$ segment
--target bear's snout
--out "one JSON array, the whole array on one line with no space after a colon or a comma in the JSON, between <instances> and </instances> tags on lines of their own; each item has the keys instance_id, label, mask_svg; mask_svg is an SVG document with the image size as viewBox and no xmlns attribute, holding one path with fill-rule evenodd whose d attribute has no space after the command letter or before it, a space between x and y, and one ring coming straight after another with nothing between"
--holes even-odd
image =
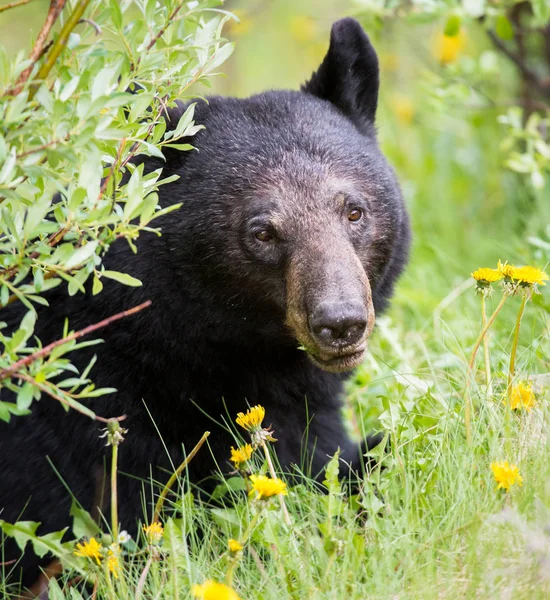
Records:
<instances>
[{"instance_id":1,"label":"bear's snout","mask_svg":"<svg viewBox=\"0 0 550 600\"><path fill-rule=\"evenodd\" d=\"M352 245L344 239L335 239L324 247L304 246L301 252L296 251L289 263L286 275L287 291L287 309L286 322L301 345L305 347L311 360L319 367L326 371L335 372L349 371L362 362L367 346L367 339L373 329L375 316L370 285L366 272Z\"/></svg>"},{"instance_id":2,"label":"bear's snout","mask_svg":"<svg viewBox=\"0 0 550 600\"><path fill-rule=\"evenodd\" d=\"M319 303L309 317L309 327L312 335L321 348L344 350L347 346L355 346L364 336L367 325L368 314L361 300L348 300L344 302L327 301Z\"/></svg>"}]
</instances>

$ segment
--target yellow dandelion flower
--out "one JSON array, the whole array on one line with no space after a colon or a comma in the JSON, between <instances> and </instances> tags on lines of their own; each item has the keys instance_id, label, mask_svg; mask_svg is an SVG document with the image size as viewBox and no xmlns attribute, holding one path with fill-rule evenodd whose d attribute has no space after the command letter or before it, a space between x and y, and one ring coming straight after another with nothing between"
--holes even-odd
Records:
<instances>
[{"instance_id":1,"label":"yellow dandelion flower","mask_svg":"<svg viewBox=\"0 0 550 600\"><path fill-rule=\"evenodd\" d=\"M243 548L242 544L236 540L232 539L228 539L228 548L231 553L236 553L242 550Z\"/></svg>"},{"instance_id":2,"label":"yellow dandelion flower","mask_svg":"<svg viewBox=\"0 0 550 600\"><path fill-rule=\"evenodd\" d=\"M548 281L548 275L540 269L530 266L523 266L513 268L512 278L518 281L522 284L531 285L546 285L545 281Z\"/></svg>"},{"instance_id":3,"label":"yellow dandelion flower","mask_svg":"<svg viewBox=\"0 0 550 600\"><path fill-rule=\"evenodd\" d=\"M543 270L530 266L523 266L519 267L505 263L503 264L499 259L498 266L498 270L509 280L514 280L524 286L539 285L546 285L545 281L549 279L547 274Z\"/></svg>"},{"instance_id":4,"label":"yellow dandelion flower","mask_svg":"<svg viewBox=\"0 0 550 600\"><path fill-rule=\"evenodd\" d=\"M118 579L119 564L119 560L117 555L113 551L109 550L107 561L108 571L113 574L114 577Z\"/></svg>"},{"instance_id":5,"label":"yellow dandelion flower","mask_svg":"<svg viewBox=\"0 0 550 600\"><path fill-rule=\"evenodd\" d=\"M491 468L495 480L498 484L498 489L504 489L507 491L515 484L522 486L522 479L518 468L515 464L511 464L507 461L495 462L491 463Z\"/></svg>"},{"instance_id":6,"label":"yellow dandelion flower","mask_svg":"<svg viewBox=\"0 0 550 600\"><path fill-rule=\"evenodd\" d=\"M511 279L513 276L516 267L513 265L508 264L507 262L503 263L499 260L498 262L497 269L501 272L503 276L509 279Z\"/></svg>"},{"instance_id":7,"label":"yellow dandelion flower","mask_svg":"<svg viewBox=\"0 0 550 600\"><path fill-rule=\"evenodd\" d=\"M248 410L246 413L239 412L236 419L236 423L246 430L251 432L257 431L261 429L261 424L265 416L265 408L259 405L256 405Z\"/></svg>"},{"instance_id":8,"label":"yellow dandelion flower","mask_svg":"<svg viewBox=\"0 0 550 600\"><path fill-rule=\"evenodd\" d=\"M230 461L233 462L236 467L250 460L251 456L253 452L253 448L250 443L236 449L231 446L231 456Z\"/></svg>"},{"instance_id":9,"label":"yellow dandelion flower","mask_svg":"<svg viewBox=\"0 0 550 600\"><path fill-rule=\"evenodd\" d=\"M201 585L193 585L192 592L193 596L202 600L241 600L234 590L228 586L222 583L219 583L209 580Z\"/></svg>"},{"instance_id":10,"label":"yellow dandelion flower","mask_svg":"<svg viewBox=\"0 0 550 600\"><path fill-rule=\"evenodd\" d=\"M485 268L480 268L470 274L477 282L482 283L491 283L496 282L500 280L504 277L503 273L499 269Z\"/></svg>"},{"instance_id":11,"label":"yellow dandelion flower","mask_svg":"<svg viewBox=\"0 0 550 600\"><path fill-rule=\"evenodd\" d=\"M156 521L148 525L143 525L143 530L146 536L149 543L154 544L159 543L163 535L164 530L162 524Z\"/></svg>"},{"instance_id":12,"label":"yellow dandelion flower","mask_svg":"<svg viewBox=\"0 0 550 600\"><path fill-rule=\"evenodd\" d=\"M255 493L257 499L262 499L271 497L279 494L286 495L288 494L286 483L277 478L273 479L264 475L251 475L250 478L252 485L251 495Z\"/></svg>"},{"instance_id":13,"label":"yellow dandelion flower","mask_svg":"<svg viewBox=\"0 0 550 600\"><path fill-rule=\"evenodd\" d=\"M460 31L456 36L449 36L441 34L437 37L434 44L433 53L440 63L446 65L455 62L463 49L465 45L465 35L463 31Z\"/></svg>"},{"instance_id":14,"label":"yellow dandelion flower","mask_svg":"<svg viewBox=\"0 0 550 600\"><path fill-rule=\"evenodd\" d=\"M531 385L525 385L524 383L520 383L512 387L510 399L510 405L513 410L524 409L530 412L536 403L536 399Z\"/></svg>"},{"instance_id":15,"label":"yellow dandelion flower","mask_svg":"<svg viewBox=\"0 0 550 600\"><path fill-rule=\"evenodd\" d=\"M75 556L80 556L85 558L89 558L96 561L98 565L100 565L101 555L101 546L93 536L90 540L82 543L78 543L74 552Z\"/></svg>"}]
</instances>

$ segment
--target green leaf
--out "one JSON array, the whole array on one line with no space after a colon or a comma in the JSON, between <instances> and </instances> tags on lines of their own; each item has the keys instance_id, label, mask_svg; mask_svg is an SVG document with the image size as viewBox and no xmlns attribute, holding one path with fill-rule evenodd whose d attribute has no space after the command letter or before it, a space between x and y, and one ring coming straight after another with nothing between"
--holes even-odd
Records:
<instances>
[{"instance_id":1,"label":"green leaf","mask_svg":"<svg viewBox=\"0 0 550 600\"><path fill-rule=\"evenodd\" d=\"M80 75L76 75L64 86L62 91L59 96L59 98L62 102L66 102L73 95L77 88L80 81Z\"/></svg>"},{"instance_id":2,"label":"green leaf","mask_svg":"<svg viewBox=\"0 0 550 600\"><path fill-rule=\"evenodd\" d=\"M227 60L231 55L234 49L235 45L234 43L226 43L218 50L217 50L208 66L208 73L213 71Z\"/></svg>"},{"instance_id":3,"label":"green leaf","mask_svg":"<svg viewBox=\"0 0 550 600\"><path fill-rule=\"evenodd\" d=\"M78 266L84 263L94 254L99 242L96 240L90 241L76 250L72 255L66 262L64 266L68 269Z\"/></svg>"},{"instance_id":4,"label":"green leaf","mask_svg":"<svg viewBox=\"0 0 550 600\"><path fill-rule=\"evenodd\" d=\"M11 176L16 164L16 149L12 148L9 153L8 156L0 170L0 184L6 183Z\"/></svg>"},{"instance_id":5,"label":"green leaf","mask_svg":"<svg viewBox=\"0 0 550 600\"><path fill-rule=\"evenodd\" d=\"M26 217L24 230L27 237L33 237L35 230L41 223L47 214L51 207L52 197L50 192L47 192L34 204L28 209Z\"/></svg>"},{"instance_id":6,"label":"green leaf","mask_svg":"<svg viewBox=\"0 0 550 600\"><path fill-rule=\"evenodd\" d=\"M73 533L77 539L85 537L93 537L101 533L99 527L89 513L80 506L73 500L70 511L70 514L73 518L73 524L72 529Z\"/></svg>"},{"instance_id":7,"label":"green leaf","mask_svg":"<svg viewBox=\"0 0 550 600\"><path fill-rule=\"evenodd\" d=\"M19 410L24 411L28 409L32 403L34 391L34 387L30 382L26 382L20 389L17 395L17 407Z\"/></svg>"},{"instance_id":8,"label":"green leaf","mask_svg":"<svg viewBox=\"0 0 550 600\"><path fill-rule=\"evenodd\" d=\"M339 478L339 466L340 450L339 448L327 465L325 472L325 478L323 484L327 489L330 494L338 494L341 492L341 488Z\"/></svg>"},{"instance_id":9,"label":"green leaf","mask_svg":"<svg viewBox=\"0 0 550 600\"><path fill-rule=\"evenodd\" d=\"M192 123L193 121L194 113L196 105L196 102L189 105L180 118L177 125L175 129L167 132L165 135L165 139L179 138Z\"/></svg>"},{"instance_id":10,"label":"green leaf","mask_svg":"<svg viewBox=\"0 0 550 600\"><path fill-rule=\"evenodd\" d=\"M460 31L461 21L460 15L450 15L446 23L444 31L444 35L448 37L454 37L458 35Z\"/></svg>"},{"instance_id":11,"label":"green leaf","mask_svg":"<svg viewBox=\"0 0 550 600\"><path fill-rule=\"evenodd\" d=\"M100 279L96 272L94 275L92 289L92 295L96 295L101 292L103 288L103 284Z\"/></svg>"},{"instance_id":12,"label":"green leaf","mask_svg":"<svg viewBox=\"0 0 550 600\"><path fill-rule=\"evenodd\" d=\"M505 14L499 14L496 19L495 26L495 30L497 34L501 39L506 40L510 40L514 38L514 30L512 25L508 19Z\"/></svg>"},{"instance_id":13,"label":"green leaf","mask_svg":"<svg viewBox=\"0 0 550 600\"><path fill-rule=\"evenodd\" d=\"M137 287L142 285L142 282L138 279L126 274L115 271L107 270L102 272L102 276L106 277L128 286Z\"/></svg>"},{"instance_id":14,"label":"green leaf","mask_svg":"<svg viewBox=\"0 0 550 600\"><path fill-rule=\"evenodd\" d=\"M212 500L218 500L229 492L233 492L246 490L246 485L244 479L241 477L232 477L225 480L221 483L216 486L212 494Z\"/></svg>"},{"instance_id":15,"label":"green leaf","mask_svg":"<svg viewBox=\"0 0 550 600\"><path fill-rule=\"evenodd\" d=\"M68 528L41 536L36 535L36 531L40 525L40 522L26 521L20 521L14 524L11 524L0 519L0 529L8 536L14 538L20 549L24 550L28 542L30 541L36 554L40 557L44 556L48 553L52 553L54 556L61 557L66 553L66 549L61 541Z\"/></svg>"}]
</instances>

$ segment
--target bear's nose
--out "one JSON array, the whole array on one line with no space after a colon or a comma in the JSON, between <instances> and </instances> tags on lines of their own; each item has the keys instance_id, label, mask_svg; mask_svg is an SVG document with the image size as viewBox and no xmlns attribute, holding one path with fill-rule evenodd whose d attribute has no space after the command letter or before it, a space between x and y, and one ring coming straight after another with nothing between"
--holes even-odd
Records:
<instances>
[{"instance_id":1,"label":"bear's nose","mask_svg":"<svg viewBox=\"0 0 550 600\"><path fill-rule=\"evenodd\" d=\"M324 346L343 346L355 344L364 334L367 323L367 315L363 303L359 301L348 301L346 302L324 302L318 305L312 313L309 320L310 330L314 337Z\"/></svg>"}]
</instances>

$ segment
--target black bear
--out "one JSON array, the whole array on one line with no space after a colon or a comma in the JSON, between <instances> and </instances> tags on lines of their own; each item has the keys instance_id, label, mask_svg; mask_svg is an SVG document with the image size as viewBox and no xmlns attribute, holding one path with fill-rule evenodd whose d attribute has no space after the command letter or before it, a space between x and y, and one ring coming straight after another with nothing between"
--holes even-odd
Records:
<instances>
[{"instance_id":1,"label":"black bear","mask_svg":"<svg viewBox=\"0 0 550 600\"><path fill-rule=\"evenodd\" d=\"M100 331L105 343L76 353L74 363L82 369L94 352L99 356L91 375L98 386L116 388L118 392L97 399L92 406L99 415L127 415L128 435L120 450L120 471L134 476L121 478L119 491L121 522L128 530L143 515L138 478L166 481L168 472L182 460L182 443L188 452L206 430L211 430L210 447L199 452L190 465L190 478L202 486L214 469L214 457L219 465L226 465L233 437L213 421L261 403L277 435L276 453L284 468L300 462L308 450L312 474L316 475L339 446L345 462L359 464L362 451L345 433L340 412L343 381L347 373L362 361L377 311L384 309L406 261L410 237L408 220L397 180L377 145L375 123L379 85L378 58L366 34L354 19L343 19L333 25L329 50L320 67L299 91L271 91L243 99L215 97L197 105L195 117L205 128L192 140L198 151L166 153L166 163L147 158L144 166L179 175L179 180L160 189L161 205L183 202L184 207L161 218L162 236L142 234L135 257L125 242L114 245L105 258L106 268L129 273L143 281L143 287L131 288L107 281L102 293L68 297L64 290L54 289L48 296L50 307L39 311L37 334L44 343L60 338L66 315L74 331L149 299L152 307ZM106 451L96 423L72 411L67 413L53 400L46 397L32 406L32 415L0 424L0 519L40 521L42 534L67 526L70 499L60 477L84 507L91 510ZM17 547L6 540L3 561L19 557ZM29 582L36 560L26 555L21 562ZM182 105L167 115L170 123L177 122Z\"/></svg>"}]
</instances>

